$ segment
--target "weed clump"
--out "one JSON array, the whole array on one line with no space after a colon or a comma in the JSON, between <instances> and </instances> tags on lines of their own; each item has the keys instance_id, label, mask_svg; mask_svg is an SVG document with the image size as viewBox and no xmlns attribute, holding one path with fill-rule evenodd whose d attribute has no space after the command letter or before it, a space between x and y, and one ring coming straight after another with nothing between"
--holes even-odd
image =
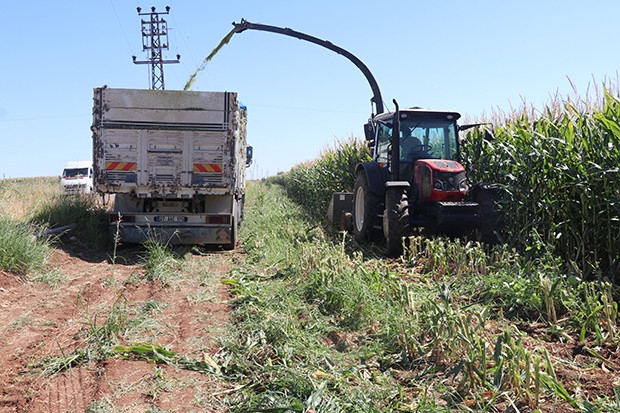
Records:
<instances>
[{"instance_id":1,"label":"weed clump","mask_svg":"<svg viewBox=\"0 0 620 413\"><path fill-rule=\"evenodd\" d=\"M0 269L12 273L20 275L25 275L33 271L42 269L46 262L49 250L49 244L47 240L41 238L37 238L36 234L37 230L35 226L19 223L0 215Z\"/></svg>"},{"instance_id":2,"label":"weed clump","mask_svg":"<svg viewBox=\"0 0 620 413\"><path fill-rule=\"evenodd\" d=\"M96 245L104 245L108 240L108 232L107 228L108 218L107 211L94 194L80 194L76 196L69 196L62 194L51 198L50 202L43 205L29 220L34 223L45 223L50 227L58 227L68 225L74 225L77 233L82 234L84 239Z\"/></svg>"}]
</instances>

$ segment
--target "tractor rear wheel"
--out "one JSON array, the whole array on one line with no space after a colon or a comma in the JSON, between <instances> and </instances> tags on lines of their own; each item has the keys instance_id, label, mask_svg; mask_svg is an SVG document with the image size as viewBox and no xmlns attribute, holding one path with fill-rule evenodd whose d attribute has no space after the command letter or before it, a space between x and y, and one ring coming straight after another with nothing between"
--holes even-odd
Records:
<instances>
[{"instance_id":1,"label":"tractor rear wheel","mask_svg":"<svg viewBox=\"0 0 620 413\"><path fill-rule=\"evenodd\" d=\"M383 217L383 227L386 243L387 255L393 257L397 257L403 254L403 237L408 236L410 231L409 216L409 203L406 189L401 187L389 188L386 192L385 211Z\"/></svg>"},{"instance_id":2,"label":"tractor rear wheel","mask_svg":"<svg viewBox=\"0 0 620 413\"><path fill-rule=\"evenodd\" d=\"M378 214L380 201L378 196L371 191L368 182L366 173L362 170L357 173L354 188L353 213L353 228L356 241L361 243L376 240L380 238L381 234L377 228L379 223Z\"/></svg>"}]
</instances>

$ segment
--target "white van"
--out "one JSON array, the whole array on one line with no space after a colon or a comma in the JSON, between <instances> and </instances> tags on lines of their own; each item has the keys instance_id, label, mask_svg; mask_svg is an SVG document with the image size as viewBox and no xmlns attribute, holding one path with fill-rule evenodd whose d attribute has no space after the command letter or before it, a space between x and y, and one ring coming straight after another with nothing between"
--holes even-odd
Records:
<instances>
[{"instance_id":1,"label":"white van","mask_svg":"<svg viewBox=\"0 0 620 413\"><path fill-rule=\"evenodd\" d=\"M60 181L61 186L66 194L91 193L93 189L93 166L92 161L74 161L67 163L62 173Z\"/></svg>"}]
</instances>

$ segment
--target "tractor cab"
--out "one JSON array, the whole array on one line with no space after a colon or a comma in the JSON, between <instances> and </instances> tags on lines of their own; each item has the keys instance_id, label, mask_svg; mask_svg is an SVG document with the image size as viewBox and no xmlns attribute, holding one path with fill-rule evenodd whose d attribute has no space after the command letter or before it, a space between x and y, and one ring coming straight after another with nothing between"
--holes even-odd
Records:
<instances>
[{"instance_id":1,"label":"tractor cab","mask_svg":"<svg viewBox=\"0 0 620 413\"><path fill-rule=\"evenodd\" d=\"M458 130L457 121L461 115L455 112L440 112L414 108L410 109L399 110L399 132L400 164L412 164L418 159L441 159L459 161ZM376 131L374 150L374 160L380 163L389 164L394 130L394 113L384 113L373 119L377 126Z\"/></svg>"},{"instance_id":2,"label":"tractor cab","mask_svg":"<svg viewBox=\"0 0 620 413\"><path fill-rule=\"evenodd\" d=\"M380 114L374 118L375 129L373 159L385 170L384 174L394 181L406 181L415 189L417 202L424 201L462 201L467 190L465 172L464 168L458 161L460 157L457 120L461 117L459 113L434 111L417 108L397 110L397 116L393 113ZM393 158L392 147L398 147L398 159ZM394 134L398 134L398 140L394 140Z\"/></svg>"}]
</instances>

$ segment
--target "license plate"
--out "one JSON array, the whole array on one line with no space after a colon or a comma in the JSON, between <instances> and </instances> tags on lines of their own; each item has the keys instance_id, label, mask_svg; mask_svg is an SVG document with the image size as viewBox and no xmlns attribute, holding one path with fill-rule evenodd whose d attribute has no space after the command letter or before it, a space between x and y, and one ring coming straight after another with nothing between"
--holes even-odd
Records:
<instances>
[{"instance_id":1,"label":"license plate","mask_svg":"<svg viewBox=\"0 0 620 413\"><path fill-rule=\"evenodd\" d=\"M184 216L155 216L154 219L155 222L185 222L189 219L188 218Z\"/></svg>"}]
</instances>

